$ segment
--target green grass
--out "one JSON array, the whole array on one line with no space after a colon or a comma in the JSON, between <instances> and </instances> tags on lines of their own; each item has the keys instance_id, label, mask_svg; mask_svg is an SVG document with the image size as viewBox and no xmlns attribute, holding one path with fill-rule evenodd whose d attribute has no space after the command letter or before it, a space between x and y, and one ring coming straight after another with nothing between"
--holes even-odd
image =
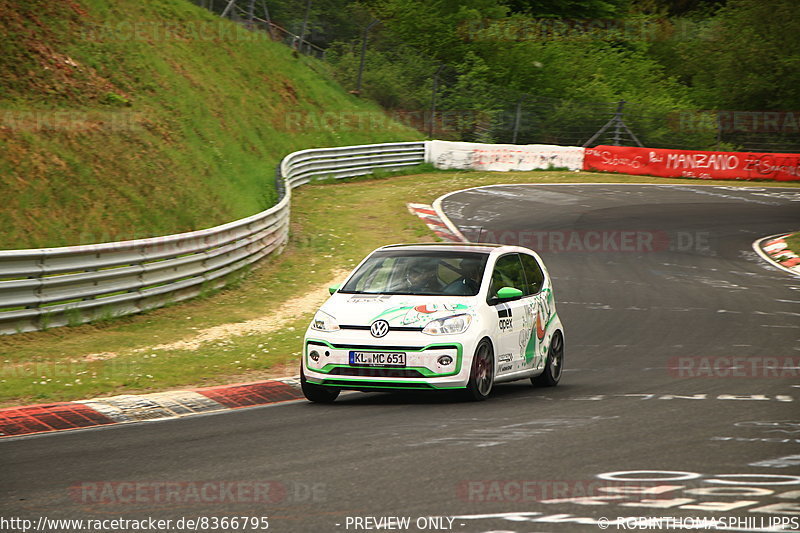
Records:
<instances>
[{"instance_id":1,"label":"green grass","mask_svg":"<svg viewBox=\"0 0 800 533\"><path fill-rule=\"evenodd\" d=\"M800 255L800 232L796 232L787 236L785 240L789 249L796 254Z\"/></svg>"},{"instance_id":2,"label":"green grass","mask_svg":"<svg viewBox=\"0 0 800 533\"><path fill-rule=\"evenodd\" d=\"M227 342L206 344L198 350L147 350L151 346L187 338L208 327L269 315L288 299L305 294L309 287L330 281L335 271L348 269L374 248L390 243L432 241L432 234L418 218L407 213L407 202L429 203L444 193L469 187L502 183L673 183L697 185L695 180L666 179L608 174L540 171L499 173L450 171L375 179L361 178L348 182L307 185L294 191L290 242L283 255L265 260L233 289L229 288L199 299L142 314L94 324L0 337L0 406L77 399L103 395L193 387L260 379L280 365L291 365L283 372L290 375L296 368L303 333L315 309L303 309L278 332L229 338ZM85 355L112 351L118 355L105 361L85 362ZM782 183L725 182L725 186L788 186Z\"/></svg>"},{"instance_id":3,"label":"green grass","mask_svg":"<svg viewBox=\"0 0 800 533\"><path fill-rule=\"evenodd\" d=\"M295 56L290 49L182 0L109 1L105 0L0 0L0 37L4 42L0 61L0 217L0 249L47 247L143 238L205 228L242 218L271 207L276 199L274 184L275 165L288 153L305 148L420 139L421 134L387 119L379 107L355 97L333 82L325 64L303 56Z\"/></svg>"}]
</instances>

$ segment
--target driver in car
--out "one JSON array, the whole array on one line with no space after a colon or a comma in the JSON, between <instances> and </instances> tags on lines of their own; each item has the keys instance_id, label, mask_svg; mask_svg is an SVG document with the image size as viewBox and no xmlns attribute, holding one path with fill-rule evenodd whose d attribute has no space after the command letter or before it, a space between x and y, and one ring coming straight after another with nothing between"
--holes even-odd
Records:
<instances>
[{"instance_id":1,"label":"driver in car","mask_svg":"<svg viewBox=\"0 0 800 533\"><path fill-rule=\"evenodd\" d=\"M437 274L438 266L438 262L429 260L423 261L413 261L406 271L406 280L409 289L415 293L440 293L444 286Z\"/></svg>"}]
</instances>

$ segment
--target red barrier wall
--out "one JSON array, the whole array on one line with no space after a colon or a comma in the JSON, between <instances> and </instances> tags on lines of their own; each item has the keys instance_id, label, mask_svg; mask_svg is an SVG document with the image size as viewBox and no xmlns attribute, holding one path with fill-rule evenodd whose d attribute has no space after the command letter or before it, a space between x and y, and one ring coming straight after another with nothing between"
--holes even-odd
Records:
<instances>
[{"instance_id":1,"label":"red barrier wall","mask_svg":"<svg viewBox=\"0 0 800 533\"><path fill-rule=\"evenodd\" d=\"M800 180L800 154L698 151L610 146L603 145L585 149L584 170L606 171L638 175L647 175L663 177L687 177L703 179L755 179L785 181Z\"/></svg>"}]
</instances>

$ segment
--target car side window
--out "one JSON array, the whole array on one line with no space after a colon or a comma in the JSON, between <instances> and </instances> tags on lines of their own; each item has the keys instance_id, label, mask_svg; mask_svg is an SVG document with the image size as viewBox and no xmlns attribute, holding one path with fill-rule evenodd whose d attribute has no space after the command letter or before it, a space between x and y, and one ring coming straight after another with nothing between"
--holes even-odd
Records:
<instances>
[{"instance_id":1,"label":"car side window","mask_svg":"<svg viewBox=\"0 0 800 533\"><path fill-rule=\"evenodd\" d=\"M497 261L492 274L491 283L488 294L488 299L490 300L496 297L500 288L505 287L511 287L519 289L525 292L525 284L526 284L523 267L518 253L501 256Z\"/></svg>"},{"instance_id":2,"label":"car side window","mask_svg":"<svg viewBox=\"0 0 800 533\"><path fill-rule=\"evenodd\" d=\"M544 274L537 260L532 256L525 254L520 254L521 259L524 269L526 280L525 288L523 290L526 296L538 293L542 288L544 281Z\"/></svg>"}]
</instances>

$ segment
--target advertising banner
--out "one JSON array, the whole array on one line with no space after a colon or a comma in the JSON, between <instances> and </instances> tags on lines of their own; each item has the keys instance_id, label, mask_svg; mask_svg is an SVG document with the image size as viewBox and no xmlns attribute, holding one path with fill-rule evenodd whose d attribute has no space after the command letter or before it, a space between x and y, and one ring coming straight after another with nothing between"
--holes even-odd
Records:
<instances>
[{"instance_id":1,"label":"advertising banner","mask_svg":"<svg viewBox=\"0 0 800 533\"><path fill-rule=\"evenodd\" d=\"M589 171L603 171L639 175L646 175L664 177L683 177L703 179L752 179L786 181L800 180L800 154L774 153L698 151L612 146L601 145L594 148L586 148L583 169Z\"/></svg>"}]
</instances>

